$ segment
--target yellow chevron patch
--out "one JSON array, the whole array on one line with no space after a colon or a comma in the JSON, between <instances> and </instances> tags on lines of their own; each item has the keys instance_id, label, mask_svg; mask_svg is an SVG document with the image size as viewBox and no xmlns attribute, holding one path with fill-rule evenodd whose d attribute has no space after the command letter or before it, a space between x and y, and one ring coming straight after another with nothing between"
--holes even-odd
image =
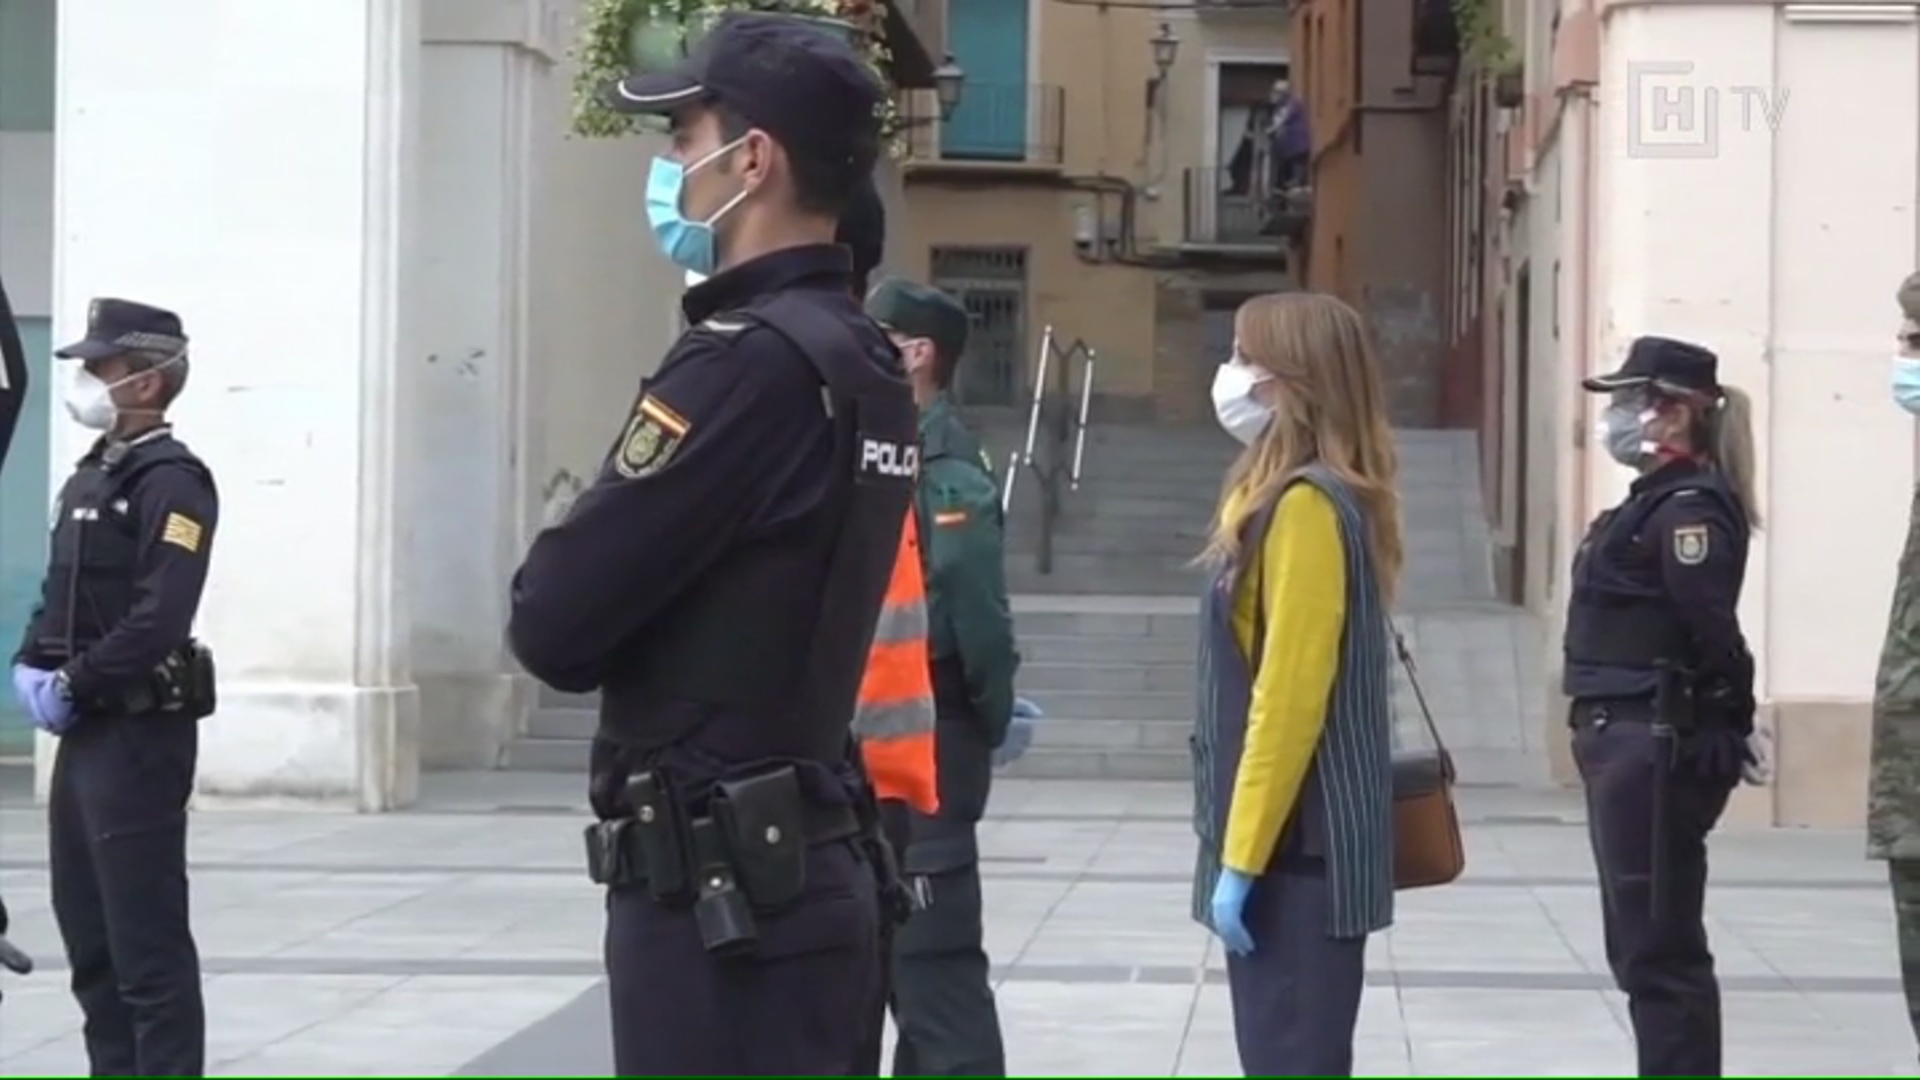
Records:
<instances>
[{"instance_id":1,"label":"yellow chevron patch","mask_svg":"<svg viewBox=\"0 0 1920 1080\"><path fill-rule=\"evenodd\" d=\"M203 537L203 528L201 524L182 514L176 512L167 514L160 539L162 543L178 547L190 553L198 553Z\"/></svg>"}]
</instances>

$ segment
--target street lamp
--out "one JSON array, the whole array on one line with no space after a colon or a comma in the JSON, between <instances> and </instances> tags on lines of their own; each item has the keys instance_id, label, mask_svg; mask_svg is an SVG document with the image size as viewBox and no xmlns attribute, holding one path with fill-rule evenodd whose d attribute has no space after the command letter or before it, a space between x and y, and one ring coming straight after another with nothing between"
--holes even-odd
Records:
<instances>
[{"instance_id":1,"label":"street lamp","mask_svg":"<svg viewBox=\"0 0 1920 1080\"><path fill-rule=\"evenodd\" d=\"M1169 23L1162 23L1150 43L1152 61L1155 72L1146 82L1147 107L1152 110L1159 98L1159 93L1177 56L1180 42Z\"/></svg>"},{"instance_id":2,"label":"street lamp","mask_svg":"<svg viewBox=\"0 0 1920 1080\"><path fill-rule=\"evenodd\" d=\"M1151 43L1152 58L1159 80L1164 80L1168 74L1177 57L1180 41L1168 23L1162 23Z\"/></svg>"},{"instance_id":3,"label":"street lamp","mask_svg":"<svg viewBox=\"0 0 1920 1080\"><path fill-rule=\"evenodd\" d=\"M940 116L943 122L950 120L961 101L964 89L965 73L951 55L947 55L942 63L934 70L933 77Z\"/></svg>"}]
</instances>

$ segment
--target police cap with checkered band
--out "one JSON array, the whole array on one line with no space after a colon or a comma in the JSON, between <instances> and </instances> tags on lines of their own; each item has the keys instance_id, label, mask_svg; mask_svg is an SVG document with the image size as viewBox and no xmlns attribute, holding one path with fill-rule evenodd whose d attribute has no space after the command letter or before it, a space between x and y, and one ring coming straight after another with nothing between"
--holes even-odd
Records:
<instances>
[{"instance_id":1,"label":"police cap with checkered band","mask_svg":"<svg viewBox=\"0 0 1920 1080\"><path fill-rule=\"evenodd\" d=\"M56 351L55 357L88 361L101 360L128 352L178 353L186 348L188 341L178 315L167 310L136 302L113 298L98 298L90 304L85 338Z\"/></svg>"}]
</instances>

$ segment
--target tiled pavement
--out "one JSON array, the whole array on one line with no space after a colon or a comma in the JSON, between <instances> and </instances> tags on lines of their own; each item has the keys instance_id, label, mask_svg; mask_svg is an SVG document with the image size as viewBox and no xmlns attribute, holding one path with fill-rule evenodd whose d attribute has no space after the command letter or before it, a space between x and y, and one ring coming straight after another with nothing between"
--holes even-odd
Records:
<instances>
[{"instance_id":1,"label":"tiled pavement","mask_svg":"<svg viewBox=\"0 0 1920 1080\"><path fill-rule=\"evenodd\" d=\"M196 921L206 962L214 1062L221 1075L606 1074L605 1019L598 991L599 902L574 865L580 811L577 782L565 777L470 774L429 777L427 803L413 812L377 817L290 813L203 813L195 819ZM1189 846L1179 785L1009 782L997 794L987 834L989 926L1012 1068L1022 1075L1215 1075L1235 1073L1218 953L1186 917ZM1631 1073L1630 1043L1600 955L1598 917L1577 802L1565 794L1500 786L1466 788L1471 871L1457 886L1402 896L1396 928L1373 940L1358 1062L1361 1073L1441 1075L1618 1075ZM1915 1055L1898 991L1887 894L1856 833L1729 832L1716 837L1712 929L1726 987L1730 1070L1740 1073L1886 1075L1912 1071ZM16 916L16 940L42 956L43 971L8 983L0 1014L0 1074L77 1074L84 1065L46 903L40 815L16 797L0 814L1 884Z\"/></svg>"}]
</instances>

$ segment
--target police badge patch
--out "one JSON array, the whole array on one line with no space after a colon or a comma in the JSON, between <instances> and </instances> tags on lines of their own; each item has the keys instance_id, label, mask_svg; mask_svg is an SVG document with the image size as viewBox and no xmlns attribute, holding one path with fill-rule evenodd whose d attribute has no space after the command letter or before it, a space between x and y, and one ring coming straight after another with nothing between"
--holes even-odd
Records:
<instances>
[{"instance_id":1,"label":"police badge patch","mask_svg":"<svg viewBox=\"0 0 1920 1080\"><path fill-rule=\"evenodd\" d=\"M615 470L620 476L630 479L640 479L657 472L668 463L692 426L675 411L652 396L643 397L623 434L613 462Z\"/></svg>"},{"instance_id":2,"label":"police badge patch","mask_svg":"<svg viewBox=\"0 0 1920 1080\"><path fill-rule=\"evenodd\" d=\"M1691 525L1677 528L1672 532L1672 543L1674 559L1681 565L1696 566L1706 562L1710 549L1708 528L1704 525Z\"/></svg>"}]
</instances>

